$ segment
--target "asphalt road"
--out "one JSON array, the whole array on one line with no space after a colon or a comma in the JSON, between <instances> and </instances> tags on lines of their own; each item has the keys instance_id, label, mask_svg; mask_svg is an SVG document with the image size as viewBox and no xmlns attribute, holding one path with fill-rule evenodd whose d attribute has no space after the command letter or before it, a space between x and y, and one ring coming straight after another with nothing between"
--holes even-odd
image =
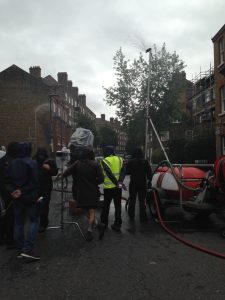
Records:
<instances>
[{"instance_id":1,"label":"asphalt road","mask_svg":"<svg viewBox=\"0 0 225 300\"><path fill-rule=\"evenodd\" d=\"M101 300L116 299L175 299L205 299L214 300L225 299L225 260L197 251L178 242L161 229L160 225L153 220L149 214L149 222L143 225L139 223L137 214L136 228L135 232L128 232L129 224L123 201L123 218L122 233L117 233L108 228L103 240L99 242L97 232L95 232L95 239L91 242L85 241L77 229L70 225L65 225L63 229L51 229L39 235L36 244L36 251L41 257L40 262L28 263L21 259L17 259L15 250L7 250L3 247L0 248L0 300L29 299L35 300L46 299L97 299ZM184 238L203 246L225 254L225 240L219 234L220 228L225 225L224 217L212 215L206 223L198 222L192 215L184 213L179 208L169 208L165 215L166 224ZM51 226L60 224L60 193L54 192L52 197L51 210ZM85 216L70 216L65 209L64 220L77 220L85 231ZM112 204L110 218L111 224L113 221L113 206Z\"/></svg>"}]
</instances>

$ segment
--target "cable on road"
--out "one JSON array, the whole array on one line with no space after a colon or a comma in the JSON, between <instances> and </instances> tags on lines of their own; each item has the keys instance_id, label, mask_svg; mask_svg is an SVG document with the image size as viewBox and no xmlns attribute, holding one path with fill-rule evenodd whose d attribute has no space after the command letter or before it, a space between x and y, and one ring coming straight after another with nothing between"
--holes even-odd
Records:
<instances>
[{"instance_id":1,"label":"cable on road","mask_svg":"<svg viewBox=\"0 0 225 300\"><path fill-rule=\"evenodd\" d=\"M161 216L157 197L156 192L154 189L152 189L154 197L154 201L159 222L162 228L171 236L177 240L188 246L197 250L219 258L225 259L225 254L217 252L213 250L200 246L185 239L181 237L167 227L164 222Z\"/></svg>"}]
</instances>

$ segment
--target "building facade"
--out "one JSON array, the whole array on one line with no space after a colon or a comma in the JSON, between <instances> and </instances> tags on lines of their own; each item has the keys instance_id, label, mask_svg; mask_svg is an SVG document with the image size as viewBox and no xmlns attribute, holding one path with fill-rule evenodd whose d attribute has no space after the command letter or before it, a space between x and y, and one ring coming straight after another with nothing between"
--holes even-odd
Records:
<instances>
[{"instance_id":1,"label":"building facade","mask_svg":"<svg viewBox=\"0 0 225 300\"><path fill-rule=\"evenodd\" d=\"M12 141L28 141L32 143L34 151L39 147L46 147L49 151L54 152L62 149L63 146L67 146L71 135L76 127L76 122L77 112L81 112L90 115L93 119L95 115L86 105L86 96L78 94L78 87L73 87L72 81L68 80L68 76L66 72L59 72L57 80L50 75L42 78L41 73L41 68L38 66L30 67L29 73L14 65L12 66L0 72L0 145L6 145Z\"/></svg>"},{"instance_id":2,"label":"building facade","mask_svg":"<svg viewBox=\"0 0 225 300\"><path fill-rule=\"evenodd\" d=\"M214 131L215 123L215 81L214 70L210 66L210 69L204 72L201 72L193 78L192 82L192 86L191 93L187 101L187 107L190 113L193 125L193 131L200 129L208 129L212 128Z\"/></svg>"},{"instance_id":3,"label":"building facade","mask_svg":"<svg viewBox=\"0 0 225 300\"><path fill-rule=\"evenodd\" d=\"M214 46L214 65L215 87L215 114L216 136L216 148L217 156L225 155L225 24L215 35L212 39Z\"/></svg>"},{"instance_id":4,"label":"building facade","mask_svg":"<svg viewBox=\"0 0 225 300\"><path fill-rule=\"evenodd\" d=\"M96 127L98 131L101 127L108 127L114 130L118 138L118 144L116 147L116 152L121 154L125 154L126 152L126 146L128 138L126 133L121 129L121 125L117 118L112 118L112 116L108 122L105 118L105 114L101 114L101 116L100 118L96 118ZM98 147L97 151L99 152L100 150Z\"/></svg>"}]
</instances>

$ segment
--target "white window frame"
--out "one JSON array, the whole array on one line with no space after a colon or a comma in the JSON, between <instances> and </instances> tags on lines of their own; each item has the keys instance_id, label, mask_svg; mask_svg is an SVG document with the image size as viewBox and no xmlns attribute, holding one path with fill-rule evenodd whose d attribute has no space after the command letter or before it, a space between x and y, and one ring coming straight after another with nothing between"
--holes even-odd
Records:
<instances>
[{"instance_id":1,"label":"white window frame","mask_svg":"<svg viewBox=\"0 0 225 300\"><path fill-rule=\"evenodd\" d=\"M225 155L225 136L221 136L223 137L221 138L222 140L222 144L221 142L222 146L222 155Z\"/></svg>"},{"instance_id":2,"label":"white window frame","mask_svg":"<svg viewBox=\"0 0 225 300\"><path fill-rule=\"evenodd\" d=\"M160 134L160 139L162 142L169 141L169 131L161 131Z\"/></svg>"},{"instance_id":3,"label":"white window frame","mask_svg":"<svg viewBox=\"0 0 225 300\"><path fill-rule=\"evenodd\" d=\"M219 40L219 64L222 64L224 61L224 39L223 38Z\"/></svg>"},{"instance_id":4,"label":"white window frame","mask_svg":"<svg viewBox=\"0 0 225 300\"><path fill-rule=\"evenodd\" d=\"M225 111L225 86L222 86L220 89L220 95L221 109L221 113L224 113Z\"/></svg>"},{"instance_id":5,"label":"white window frame","mask_svg":"<svg viewBox=\"0 0 225 300\"><path fill-rule=\"evenodd\" d=\"M212 96L212 89L211 88L209 89L205 92L205 103L207 103L211 101L213 97Z\"/></svg>"},{"instance_id":6,"label":"white window frame","mask_svg":"<svg viewBox=\"0 0 225 300\"><path fill-rule=\"evenodd\" d=\"M189 140L193 140L193 130L186 130L185 133L185 138Z\"/></svg>"}]
</instances>

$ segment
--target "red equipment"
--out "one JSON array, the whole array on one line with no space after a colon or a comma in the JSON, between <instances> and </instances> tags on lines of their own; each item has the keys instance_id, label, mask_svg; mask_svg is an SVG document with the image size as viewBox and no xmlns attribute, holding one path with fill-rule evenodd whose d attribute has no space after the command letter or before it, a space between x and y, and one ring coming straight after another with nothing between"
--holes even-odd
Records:
<instances>
[{"instance_id":1,"label":"red equipment","mask_svg":"<svg viewBox=\"0 0 225 300\"><path fill-rule=\"evenodd\" d=\"M199 168L186 166L173 167L168 163L169 167L161 166L156 169L152 179L152 191L149 192L147 199L151 213L156 217L156 208L153 199L153 191L157 196L160 209L162 215L166 207L174 205L182 205L185 210L193 212L203 216L207 216L213 212L217 212L225 208L225 156L222 156L215 161L213 173L204 171Z\"/></svg>"},{"instance_id":2,"label":"red equipment","mask_svg":"<svg viewBox=\"0 0 225 300\"><path fill-rule=\"evenodd\" d=\"M167 167L159 167L153 176L152 181L152 187L160 188L166 191L169 197L173 197L174 198L179 199L180 193L180 189L179 185L172 172L170 168L166 166ZM190 188L195 189L199 188L202 181L205 177L206 172L202 170L195 167L174 167L173 171L178 179L183 182L186 187ZM182 196L183 200L186 200L197 193L189 190L184 187L181 187L182 191Z\"/></svg>"}]
</instances>

